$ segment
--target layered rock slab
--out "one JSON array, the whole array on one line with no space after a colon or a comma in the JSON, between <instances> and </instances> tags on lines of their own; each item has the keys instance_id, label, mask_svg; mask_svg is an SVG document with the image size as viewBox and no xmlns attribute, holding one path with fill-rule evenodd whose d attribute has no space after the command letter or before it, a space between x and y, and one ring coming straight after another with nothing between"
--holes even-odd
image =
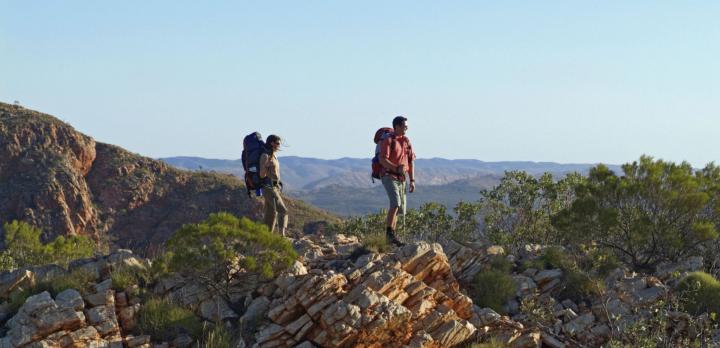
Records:
<instances>
[{"instance_id":1,"label":"layered rock slab","mask_svg":"<svg viewBox=\"0 0 720 348\"><path fill-rule=\"evenodd\" d=\"M459 291L459 285L453 275L446 255L439 244L417 243L400 248L394 253L340 272L333 270L312 269L306 274L278 283L278 296L272 302L267 316L272 323L264 327L256 336L257 347L292 347L307 342L322 347L391 347L420 344L424 347L449 347L465 341L475 333L476 328L467 321L472 317L472 301Z\"/></svg>"}]
</instances>

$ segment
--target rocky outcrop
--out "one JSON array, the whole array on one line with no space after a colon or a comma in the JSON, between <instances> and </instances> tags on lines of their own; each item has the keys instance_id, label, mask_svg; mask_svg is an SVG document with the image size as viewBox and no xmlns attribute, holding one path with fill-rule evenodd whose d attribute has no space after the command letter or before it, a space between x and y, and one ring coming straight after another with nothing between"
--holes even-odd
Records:
<instances>
[{"instance_id":1,"label":"rocky outcrop","mask_svg":"<svg viewBox=\"0 0 720 348\"><path fill-rule=\"evenodd\" d=\"M43 239L47 240L59 235L86 235L111 247L128 248L144 253L149 245L162 244L181 224L204 220L210 212L225 211L238 215L257 218L261 212L261 201L248 197L240 180L230 175L181 171L159 161L133 154L115 146L96 142L91 138L76 131L69 125L51 116L17 106L0 103L0 215L4 221L21 220L43 229ZM289 199L291 231L302 233L306 223L315 227L317 221L335 221L335 217Z\"/></svg>"},{"instance_id":2,"label":"rocky outcrop","mask_svg":"<svg viewBox=\"0 0 720 348\"><path fill-rule=\"evenodd\" d=\"M57 294L54 298L46 291L29 296L16 312L7 307L7 301L2 306L0 323L4 323L0 340L0 347L115 347L134 346L130 343L142 341L149 343L149 335L143 339L129 335L136 325L136 315L140 308L140 300L131 289L113 290L110 275L113 271L129 267L142 269L149 266L148 261L138 257L126 250L120 250L110 255L78 260L71 263L68 270L54 265L39 266L0 274L0 287L6 290L0 298L7 299L17 294L35 289L42 283L68 276L72 273L82 271L94 285L80 292L76 289L67 289Z\"/></svg>"},{"instance_id":3,"label":"rocky outcrop","mask_svg":"<svg viewBox=\"0 0 720 348\"><path fill-rule=\"evenodd\" d=\"M359 259L341 270L311 268L307 274L293 275L291 279L284 278L275 282L272 301L267 316L272 322L261 329L255 338L259 347L291 347L304 343L324 347L343 347L362 346L371 347L412 345L426 347L448 347L465 341L475 333L476 329L468 320L472 317L472 301L459 291L459 285L452 274L446 255L438 244L419 243L406 246L393 253L378 258L368 257Z\"/></svg>"},{"instance_id":4,"label":"rocky outcrop","mask_svg":"<svg viewBox=\"0 0 720 348\"><path fill-rule=\"evenodd\" d=\"M301 256L291 267L271 281L247 279L230 284L229 296L222 296L194 280L173 275L157 280L147 291L194 311L198 318L208 323L223 323L240 338L234 344L239 347L450 347L480 341L498 341L506 346L519 348L542 347L599 347L631 330L634 325L663 317L663 329L676 337L696 337L703 331L712 345L720 343L720 330L710 328L712 323L709 315L695 316L657 306L672 297L672 287L665 284L673 280L616 269L605 277L601 294L577 302L560 296L563 285L549 286L563 279L563 271L558 269L540 270L528 269L512 277L519 284L514 306L507 306L508 315L501 315L489 308L480 308L464 295L455 274L465 274L484 261L469 261L504 254L499 248L484 246L455 246L451 248L423 242L410 244L385 254L358 254L360 243L356 237L313 235L294 240L293 244ZM111 255L73 261L68 271L53 265L20 270L0 275L0 287L7 294L30 289L39 282L79 270L87 271L94 279L94 285L81 292L69 289L53 297L46 292L33 295L14 313L6 303L0 304L0 347L151 347L185 347L194 345L193 338L180 333L166 342L151 342L151 336L132 336L142 304L136 285L115 290L109 277L112 271L126 267L148 267L148 262L124 249ZM676 273L691 269L701 261L697 258L666 266ZM444 250L452 251L450 259Z\"/></svg>"},{"instance_id":5,"label":"rocky outcrop","mask_svg":"<svg viewBox=\"0 0 720 348\"><path fill-rule=\"evenodd\" d=\"M36 226L53 227L53 229L45 229L47 238L57 230L67 235L82 234L98 238L98 212L93 205L90 190L85 179L96 158L95 141L91 138L81 134L65 124L49 116L5 104L0 104L0 198L0 212L4 218L19 219L26 221Z\"/></svg>"}]
</instances>

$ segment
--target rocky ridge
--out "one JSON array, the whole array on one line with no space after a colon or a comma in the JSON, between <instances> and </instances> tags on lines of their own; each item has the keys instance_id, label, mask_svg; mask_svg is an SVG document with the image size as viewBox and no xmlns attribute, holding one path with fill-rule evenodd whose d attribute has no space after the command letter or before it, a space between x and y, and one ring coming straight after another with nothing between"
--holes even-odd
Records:
<instances>
[{"instance_id":1,"label":"rocky ridge","mask_svg":"<svg viewBox=\"0 0 720 348\"><path fill-rule=\"evenodd\" d=\"M680 263L663 265L652 275L643 275L616 269L604 279L606 291L590 301L575 302L558 297L562 270L527 270L514 276L518 292L506 307L508 315L501 315L491 309L478 307L462 292L464 279L473 278L492 257L505 254L501 247L482 245L413 243L389 253L357 255L358 238L339 235L328 239L315 235L294 239L294 246L301 256L291 268L270 282L261 282L248 289L244 284L236 284L231 298L218 297L194 281L174 275L158 279L148 291L193 310L199 318L210 323L223 323L240 337L236 347L449 347L493 338L510 347L600 347L644 318L653 317L653 305L666 298L680 275L696 269L703 263L695 257ZM193 338L181 334L169 341L159 342L136 331L136 315L144 303L132 289L113 289L108 274L122 266L147 267L149 262L126 251L120 251L109 256L75 261L69 270L84 269L95 275L96 282L83 296L77 290L65 290L53 298L48 292L32 295L16 313L7 312L7 305L0 305L0 321L4 322L0 347L68 347L72 346L119 347L187 347L193 344ZM41 281L69 271L50 265L0 274L0 297L4 298ZM708 316L693 317L683 312L670 312L666 329L679 335L693 335L708 327ZM520 310L520 302L534 301L541 312ZM530 249L523 257L538 256L537 249ZM717 345L720 340L717 331L710 343ZM513 260L515 255L503 255Z\"/></svg>"},{"instance_id":2,"label":"rocky ridge","mask_svg":"<svg viewBox=\"0 0 720 348\"><path fill-rule=\"evenodd\" d=\"M241 216L258 217L261 213L261 200L248 197L240 180L230 175L205 172L193 172L178 170L162 162L128 152L116 146L97 142L54 117L17 106L0 103L0 215L2 221L23 220L44 230L43 239L48 240L59 235L87 235L109 248L127 248L144 252L150 245L159 245L183 224L204 219L210 212L226 211ZM335 221L335 217L294 200L287 200L292 216L290 230L300 233L308 226L316 226L318 221Z\"/></svg>"}]
</instances>

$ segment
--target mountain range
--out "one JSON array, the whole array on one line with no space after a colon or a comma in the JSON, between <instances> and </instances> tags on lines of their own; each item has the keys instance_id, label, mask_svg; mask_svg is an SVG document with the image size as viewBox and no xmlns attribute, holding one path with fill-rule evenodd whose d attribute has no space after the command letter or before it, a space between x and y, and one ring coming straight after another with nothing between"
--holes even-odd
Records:
<instances>
[{"instance_id":1,"label":"mountain range","mask_svg":"<svg viewBox=\"0 0 720 348\"><path fill-rule=\"evenodd\" d=\"M281 165L281 175L288 195L339 215L345 216L360 215L375 212L384 207L387 199L380 183L372 181L370 175L370 158L343 158L331 160L292 156L279 157ZM586 173L595 164L565 164L550 162L511 161L495 162L467 159L455 159L431 158L416 160L415 165L418 188L408 201L409 207L414 208L428 202L439 202L451 208L461 201L477 201L481 189L488 189L498 184L506 171L525 171L533 175L539 175L548 172L558 179L571 172ZM173 166L188 170L218 172L230 174L240 177L245 176L241 160L208 159L199 157L170 157L159 159ZM611 170L620 170L619 166L610 165Z\"/></svg>"}]
</instances>

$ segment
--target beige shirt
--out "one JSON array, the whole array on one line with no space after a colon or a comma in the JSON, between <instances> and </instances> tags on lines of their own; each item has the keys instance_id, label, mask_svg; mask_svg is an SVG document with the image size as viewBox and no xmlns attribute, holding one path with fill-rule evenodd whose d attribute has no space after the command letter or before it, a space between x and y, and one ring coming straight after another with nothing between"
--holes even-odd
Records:
<instances>
[{"instance_id":1,"label":"beige shirt","mask_svg":"<svg viewBox=\"0 0 720 348\"><path fill-rule=\"evenodd\" d=\"M262 154L260 158L260 177L263 178L267 177L274 181L280 181L280 167L279 162L277 158L273 153L272 157L267 154Z\"/></svg>"}]
</instances>

